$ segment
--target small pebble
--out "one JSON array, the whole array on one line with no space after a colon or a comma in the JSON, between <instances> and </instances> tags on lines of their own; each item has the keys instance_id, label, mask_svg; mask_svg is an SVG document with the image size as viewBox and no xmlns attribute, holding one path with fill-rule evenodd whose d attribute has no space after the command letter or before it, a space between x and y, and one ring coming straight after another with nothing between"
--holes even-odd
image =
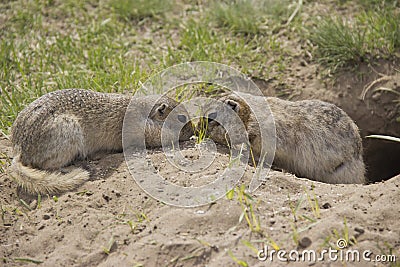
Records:
<instances>
[{"instance_id":1,"label":"small pebble","mask_svg":"<svg viewBox=\"0 0 400 267\"><path fill-rule=\"evenodd\" d=\"M354 230L359 233L362 234L366 231L365 230L361 228L357 227L356 226Z\"/></svg>"},{"instance_id":2,"label":"small pebble","mask_svg":"<svg viewBox=\"0 0 400 267\"><path fill-rule=\"evenodd\" d=\"M312 242L310 238L306 237L302 238L299 242L299 247L302 248L306 248L310 246Z\"/></svg>"},{"instance_id":3,"label":"small pebble","mask_svg":"<svg viewBox=\"0 0 400 267\"><path fill-rule=\"evenodd\" d=\"M381 96L381 93L377 93L379 92L375 93L374 93L371 98L374 100L379 100Z\"/></svg>"},{"instance_id":4,"label":"small pebble","mask_svg":"<svg viewBox=\"0 0 400 267\"><path fill-rule=\"evenodd\" d=\"M108 203L112 198L107 195L103 193L102 195L103 199L105 199Z\"/></svg>"},{"instance_id":5,"label":"small pebble","mask_svg":"<svg viewBox=\"0 0 400 267\"><path fill-rule=\"evenodd\" d=\"M331 204L327 202L328 203L324 203L322 206L322 208L327 209L331 208Z\"/></svg>"}]
</instances>

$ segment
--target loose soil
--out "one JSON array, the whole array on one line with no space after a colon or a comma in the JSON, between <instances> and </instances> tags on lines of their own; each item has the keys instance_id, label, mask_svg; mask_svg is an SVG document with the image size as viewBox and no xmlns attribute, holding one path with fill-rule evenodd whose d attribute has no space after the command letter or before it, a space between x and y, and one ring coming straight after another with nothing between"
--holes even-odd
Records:
<instances>
[{"instance_id":1,"label":"loose soil","mask_svg":"<svg viewBox=\"0 0 400 267\"><path fill-rule=\"evenodd\" d=\"M257 259L257 251L267 246L270 251L274 242L284 251L297 250L300 254L304 249L317 251L337 247L336 240L346 238L349 246L341 251L357 250L361 253L370 249L372 260L377 255L400 255L400 180L398 164L378 166L390 160L389 148L398 153L398 145L391 143L386 147L383 141L365 139L366 149L366 161L369 166L371 181L380 181L364 185L336 185L320 183L272 169L263 185L252 193L254 213L259 219L262 234L252 231L243 216L244 209L236 198L230 200L223 198L209 205L195 208L180 208L167 205L150 197L137 185L129 173L122 153L102 155L94 159L79 163L91 172L93 178L75 190L55 197L47 195L42 197L39 208L37 198L27 195L19 189L7 172L0 174L2 220L0 235L0 253L4 266L37 265L31 261L41 262L40 266L238 266L234 259L244 261L251 266L265 266L272 263ZM294 81L291 93L283 97L293 99L317 98L335 103L347 111L360 126L362 135L399 133L392 108L398 108L385 91L376 91L375 88L386 87L399 91L399 77L388 71L383 74L365 75L361 83L349 74L344 74L330 84L321 87L316 70L314 75L309 74L298 81ZM184 186L196 186L208 183L211 176L226 168L229 158L226 153L218 152L215 161L203 175L189 174L179 171L167 161L161 151L154 150L150 156L155 167L172 182ZM270 82L257 79L257 83L266 95L279 95L277 86ZM192 144L184 144L182 147L186 158L195 159L198 155ZM3 138L0 142L1 151L12 158L12 153L9 141ZM343 266L344 262L326 259L322 262L317 262L315 266ZM253 173L253 168L249 165L244 176L244 183L248 182ZM351 266L364 266L372 264L361 259L360 263L352 261ZM275 256L273 266L286 266L287 262L281 262ZM302 79L310 79L308 88L301 86ZM299 266L309 266L310 262L298 262ZM393 162L399 159L398 154L393 154ZM315 70L316 66L308 66L307 69ZM374 141L380 150L374 150ZM364 100L360 95L366 90ZM366 67L365 73L373 69ZM316 206L320 209L319 213L315 210Z\"/></svg>"}]
</instances>

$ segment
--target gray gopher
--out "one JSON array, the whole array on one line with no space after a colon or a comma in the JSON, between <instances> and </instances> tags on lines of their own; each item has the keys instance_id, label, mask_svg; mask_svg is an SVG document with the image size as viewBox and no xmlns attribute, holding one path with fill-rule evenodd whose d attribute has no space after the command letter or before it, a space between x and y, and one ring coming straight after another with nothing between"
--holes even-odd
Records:
<instances>
[{"instance_id":1,"label":"gray gopher","mask_svg":"<svg viewBox=\"0 0 400 267\"><path fill-rule=\"evenodd\" d=\"M101 151L122 151L122 130L125 113L132 97L119 94L102 93L77 89L67 89L49 93L37 99L20 112L11 128L11 139L15 156L11 165L11 170L15 173L14 178L20 186L30 193L53 193L69 190L89 179L89 173L81 168L75 168L67 172L63 168L78 159L83 159ZM142 116L143 105L151 105L152 109L148 118L142 118L147 122L145 128L145 137L146 146L152 147L161 146L161 128L169 113L178 105L176 101L166 96L151 95L142 97L137 107L129 108L131 114ZM187 123L180 133L180 140L188 140L192 135L192 127ZM184 112L179 118L180 123L186 123L187 118Z\"/></svg>"},{"instance_id":2,"label":"gray gopher","mask_svg":"<svg viewBox=\"0 0 400 267\"><path fill-rule=\"evenodd\" d=\"M248 105L239 95L243 95L258 107L263 107L267 111L266 105L269 105L276 126L276 147L273 165L299 176L327 183L365 183L365 168L362 157L362 142L357 126L345 112L335 105L317 100L308 100L292 102L272 97L253 96L249 94L242 93L238 95L232 93L219 99L235 111L243 122L248 133L250 145L256 157L260 156L261 143L260 130L255 116ZM226 130L214 120L218 116L224 115L217 112L208 113L208 134L211 139L222 144L226 144Z\"/></svg>"}]
</instances>

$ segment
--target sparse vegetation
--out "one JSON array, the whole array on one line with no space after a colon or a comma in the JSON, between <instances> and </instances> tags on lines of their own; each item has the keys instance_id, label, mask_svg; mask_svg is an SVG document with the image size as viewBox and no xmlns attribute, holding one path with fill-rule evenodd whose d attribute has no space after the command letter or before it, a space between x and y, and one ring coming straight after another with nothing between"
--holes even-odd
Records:
<instances>
[{"instance_id":1,"label":"sparse vegetation","mask_svg":"<svg viewBox=\"0 0 400 267\"><path fill-rule=\"evenodd\" d=\"M260 221L259 217L256 215L255 210L254 200L249 194L245 192L245 185L242 185L236 189L237 197L238 200L242 208L243 212L240 221L241 221L244 217L251 231L257 233L261 232L261 228Z\"/></svg>"},{"instance_id":2,"label":"sparse vegetation","mask_svg":"<svg viewBox=\"0 0 400 267\"><path fill-rule=\"evenodd\" d=\"M319 22L316 28L310 29L311 34L310 39L317 47L315 54L319 62L324 65L335 70L342 67L359 64L363 62L379 58L389 58L397 56L400 46L400 15L398 10L386 8L364 11L359 14L352 20L338 16L323 17Z\"/></svg>"},{"instance_id":3,"label":"sparse vegetation","mask_svg":"<svg viewBox=\"0 0 400 267\"><path fill-rule=\"evenodd\" d=\"M70 19L72 27L62 30L56 26L49 24L53 18L46 18L47 22L42 19L33 21L22 21L24 27L16 26L12 18L5 23L5 29L1 43L1 54L0 63L1 75L0 84L1 90L0 101L3 111L0 116L0 127L6 134L17 114L25 105L43 94L56 89L73 88L80 88L93 89L99 91L114 91L121 92L126 89L136 89L139 79L143 79L147 76L139 67L133 56L129 56L129 49L128 44L114 38L123 30L120 23L111 16L96 18L96 13L86 13L84 8L72 0L65 8L75 15L73 18L66 17L67 24ZM33 8L20 11L32 14L23 16L29 18L42 16L50 7L44 6L39 2L30 2ZM20 7L14 3L10 3L11 8L15 9L18 18ZM59 10L59 7L51 7L51 10Z\"/></svg>"},{"instance_id":4,"label":"sparse vegetation","mask_svg":"<svg viewBox=\"0 0 400 267\"><path fill-rule=\"evenodd\" d=\"M343 220L343 228L339 230L337 229L333 229L331 234L326 237L323 244L322 243L321 247L331 247L335 249L344 249L351 246L355 245L357 242L356 238L354 236L350 235L349 230L347 223L347 219L345 217ZM338 243L342 240L342 244Z\"/></svg>"},{"instance_id":5,"label":"sparse vegetation","mask_svg":"<svg viewBox=\"0 0 400 267\"><path fill-rule=\"evenodd\" d=\"M5 167L9 165L10 164L10 160L8 156L5 153L1 152L0 153L0 173L4 173L5 171Z\"/></svg>"},{"instance_id":6,"label":"sparse vegetation","mask_svg":"<svg viewBox=\"0 0 400 267\"><path fill-rule=\"evenodd\" d=\"M233 251L228 251L228 253L232 260L237 264L239 265L237 266L247 267L249 266L247 262L243 260L238 259L232 252Z\"/></svg>"},{"instance_id":7,"label":"sparse vegetation","mask_svg":"<svg viewBox=\"0 0 400 267\"><path fill-rule=\"evenodd\" d=\"M269 0L265 1L249 0L237 0L233 1L214 1L211 5L211 18L218 25L226 28L234 33L247 34L247 35L265 33L270 32L275 27L280 27L282 22L287 21L290 12L293 7L293 1L279 1Z\"/></svg>"},{"instance_id":8,"label":"sparse vegetation","mask_svg":"<svg viewBox=\"0 0 400 267\"><path fill-rule=\"evenodd\" d=\"M103 252L108 255L110 254L112 250L116 247L116 243L114 237L111 237L105 247L103 247Z\"/></svg>"},{"instance_id":9,"label":"sparse vegetation","mask_svg":"<svg viewBox=\"0 0 400 267\"><path fill-rule=\"evenodd\" d=\"M111 0L110 3L113 8L114 8L116 13L122 18L128 21L132 20L135 21L141 20L145 18L152 18L163 14L167 11L171 9L172 5L172 1L168 0Z\"/></svg>"},{"instance_id":10,"label":"sparse vegetation","mask_svg":"<svg viewBox=\"0 0 400 267\"><path fill-rule=\"evenodd\" d=\"M210 28L206 19L200 20L187 16L178 23L165 13L170 15L172 2L155 0L149 1L135 1L117 0L111 1L106 5L92 5L88 2L71 0L66 2L52 1L28 1L28 6L18 2L2 3L0 7L7 19L1 29L3 38L0 43L0 85L1 91L0 100L3 111L0 115L0 128L5 135L19 111L30 102L49 91L68 88L82 88L110 92L133 91L139 87L139 81L145 81L152 73L174 64L190 61L202 60L219 62L233 65L248 73L270 70L276 65L265 63L273 58L282 70L284 59L280 56L275 58L274 54L280 55L282 51L280 43L275 37L259 37L245 40L230 33ZM151 21L156 13L158 18L163 16L161 28ZM132 25L132 20L140 20L141 25ZM176 32L178 37L172 38L171 32ZM61 18L63 23L54 23ZM155 44L162 41L162 45Z\"/></svg>"},{"instance_id":11,"label":"sparse vegetation","mask_svg":"<svg viewBox=\"0 0 400 267\"><path fill-rule=\"evenodd\" d=\"M265 19L263 12L264 5L261 3L262 7L256 6L254 5L253 1L245 0L238 0L240 1L224 2L214 2L211 9L213 18L219 26L227 27L228 29L238 33L254 34L259 33L262 29L263 23L265 23Z\"/></svg>"}]
</instances>

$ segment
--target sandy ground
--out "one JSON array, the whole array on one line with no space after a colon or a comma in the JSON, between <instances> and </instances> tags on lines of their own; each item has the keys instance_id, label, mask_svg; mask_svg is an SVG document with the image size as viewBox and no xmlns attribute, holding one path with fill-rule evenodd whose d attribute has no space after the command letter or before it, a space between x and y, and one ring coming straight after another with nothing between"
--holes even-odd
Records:
<instances>
[{"instance_id":1,"label":"sandy ground","mask_svg":"<svg viewBox=\"0 0 400 267\"><path fill-rule=\"evenodd\" d=\"M266 182L252 194L254 213L259 219L261 232L252 231L243 216L244 210L236 196L231 200L224 198L209 205L193 208L179 208L163 204L144 193L129 174L122 154L110 154L84 163L94 178L75 190L61 195L56 199L51 196L43 196L39 208L37 199L23 194L7 174L0 174L2 219L0 231L0 253L3 266L35 265L40 262L40 266L239 266L235 260L245 261L249 266L286 266L287 262L280 261L275 257L271 265L270 256L265 262L257 259L257 251L267 246L270 253L274 243L287 252L294 250L300 253L305 249L320 252L327 248L337 249L337 239L344 238L350 243L341 251L357 250L361 254L369 249L373 254L368 254L372 260L378 255L395 255L400 258L400 196L399 192L400 176L378 183L367 185L334 185L315 182L278 171L271 171ZM155 164L166 177L173 173L177 184L187 181L200 181L202 176L173 172L173 167L165 161L160 151L154 151L151 156ZM343 266L347 263L326 259L325 261L309 262L298 262L298 266ZM216 158L217 166L208 169L209 174L216 173L228 163L228 156L219 153ZM347 266L379 266L383 263L367 262L361 258L360 262L349 262ZM1 140L1 150L11 156L10 141ZM251 177L253 169L249 166L244 177ZM188 155L196 153L188 148ZM319 212L315 211L315 202L319 208ZM29 205L29 209L20 200Z\"/></svg>"}]
</instances>

